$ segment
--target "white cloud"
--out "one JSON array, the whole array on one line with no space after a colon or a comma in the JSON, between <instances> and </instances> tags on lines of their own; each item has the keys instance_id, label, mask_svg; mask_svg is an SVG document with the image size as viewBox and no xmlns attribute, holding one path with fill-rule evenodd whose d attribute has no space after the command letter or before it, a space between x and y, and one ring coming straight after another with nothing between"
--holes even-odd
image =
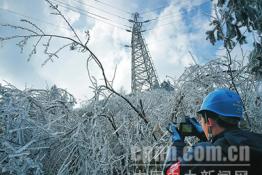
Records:
<instances>
[{"instance_id":1,"label":"white cloud","mask_svg":"<svg viewBox=\"0 0 262 175\"><path fill-rule=\"evenodd\" d=\"M73 25L78 19L79 21L80 15L80 14L74 11L70 10L68 10L66 14L64 14L67 18L71 25L72 24Z\"/></svg>"},{"instance_id":2,"label":"white cloud","mask_svg":"<svg viewBox=\"0 0 262 175\"><path fill-rule=\"evenodd\" d=\"M90 30L91 39L89 44L87 45L91 48L102 63L104 65L105 71L109 78L113 77L113 74L115 66L123 60L130 56L130 50L126 53L124 46L125 42L130 42L128 39L130 34L126 32L116 28L108 27L109 26L100 22L96 22L95 26Z\"/></svg>"},{"instance_id":3,"label":"white cloud","mask_svg":"<svg viewBox=\"0 0 262 175\"><path fill-rule=\"evenodd\" d=\"M195 8L204 1L200 1L193 3L188 2L190 1L178 1L182 3L175 2L172 4L161 13L159 17L160 20L149 34L147 38L147 42L149 43L149 49L153 58L156 63L160 64L164 64L167 69L164 69L163 66L156 65L160 74L160 78L164 79L166 75L177 76L181 74L186 66L193 64L193 60L188 52L191 51L193 55L197 55L194 49L195 44L204 44L208 45L208 42L205 43L205 31L208 26L208 21L199 15L194 16L192 20L193 31L190 32L189 27L186 22L182 15L183 15L181 9L190 7L191 8ZM161 20L168 16L174 14L172 18L163 22ZM170 24L168 25L162 25L164 24Z\"/></svg>"},{"instance_id":4,"label":"white cloud","mask_svg":"<svg viewBox=\"0 0 262 175\"><path fill-rule=\"evenodd\" d=\"M4 0L3 3L2 8L5 9L9 9L9 6L6 0Z\"/></svg>"},{"instance_id":5,"label":"white cloud","mask_svg":"<svg viewBox=\"0 0 262 175\"><path fill-rule=\"evenodd\" d=\"M145 37L147 43L154 63L161 80L165 78L166 75L177 76L182 73L185 67L193 62L188 50L192 51L194 55L198 55L192 49L194 45L192 42L200 43L200 39L203 38L202 30L206 27L206 21L202 18L195 17L193 21L193 25L201 26L200 28L190 33L181 13L181 8L188 9L195 7L201 1L195 1L192 3L181 1L174 1L171 5L164 10L160 15L160 19L166 15L175 14L168 19L151 26L153 30L147 33ZM131 80L131 48L125 48L124 45L130 45L131 39L131 34L125 31L102 22L88 17L70 10L63 10L65 15L69 17L70 22L76 27L81 23L82 28L77 28L76 31L82 39L85 35L84 30L89 29L91 37L88 46L101 61L105 69L108 79L112 79L116 65L117 69L114 86L117 90L123 87L130 92ZM52 63L47 64L44 68L40 68L41 63L46 57L42 54L35 56L29 64L35 69L40 79L49 83L49 85L55 84L59 87L64 88L73 94L79 99L84 99L91 94L89 87L90 83L88 79L86 68L86 59L89 55L65 51L60 53L61 58ZM42 18L61 27L46 25L43 28L51 32L67 36L73 36L72 32L64 27L66 23L56 16L50 16L50 8L43 2L43 14ZM138 0L130 2L120 0L107 2L107 3L131 11L146 4L142 3ZM84 5L78 4L82 8L108 18L116 23L130 25L128 22L118 17L110 15L98 10ZM117 14L122 17L131 18L128 13L120 12L115 9L100 5L94 1L90 1L88 4L112 13ZM101 71L93 64L91 64L92 75L99 79L101 78ZM156 11L148 13L144 19L149 19L157 16ZM52 45L58 47L66 41L54 41ZM73 5L78 5L73 1L67 1ZM147 3L149 9L156 8ZM163 26L167 23L174 23ZM162 6L159 0L159 6ZM83 3L87 3L85 0Z\"/></svg>"}]
</instances>

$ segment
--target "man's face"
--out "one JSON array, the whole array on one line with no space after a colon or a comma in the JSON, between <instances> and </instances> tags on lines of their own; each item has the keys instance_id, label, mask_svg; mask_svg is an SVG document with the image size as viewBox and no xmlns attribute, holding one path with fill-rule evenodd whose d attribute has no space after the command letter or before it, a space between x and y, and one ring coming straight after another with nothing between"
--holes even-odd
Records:
<instances>
[{"instance_id":1,"label":"man's face","mask_svg":"<svg viewBox=\"0 0 262 175\"><path fill-rule=\"evenodd\" d=\"M208 118L206 122L205 119L202 115L201 113L200 115L201 117L198 116L198 120L204 132L206 137L208 138L209 133L209 129L210 127L210 131L213 136L215 136L224 131L226 129L222 127L221 127L217 124L216 120L212 119L213 118Z\"/></svg>"},{"instance_id":2,"label":"man's face","mask_svg":"<svg viewBox=\"0 0 262 175\"><path fill-rule=\"evenodd\" d=\"M208 120L206 123L203 116L201 115L203 114L198 114L198 121L200 124L204 132L206 137L208 138Z\"/></svg>"}]
</instances>

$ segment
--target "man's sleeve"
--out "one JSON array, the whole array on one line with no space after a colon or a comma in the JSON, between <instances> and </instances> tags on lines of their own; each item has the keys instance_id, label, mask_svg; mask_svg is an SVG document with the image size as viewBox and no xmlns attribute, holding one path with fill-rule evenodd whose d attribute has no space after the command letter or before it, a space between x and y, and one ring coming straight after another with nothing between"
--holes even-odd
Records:
<instances>
[{"instance_id":1,"label":"man's sleeve","mask_svg":"<svg viewBox=\"0 0 262 175\"><path fill-rule=\"evenodd\" d=\"M196 163L194 157L194 150L196 147L200 147L205 148L208 146L210 146L210 143L204 142L200 143L195 145L185 153L183 155L183 151L185 144L179 144L181 145L172 146L168 148L166 160L164 165L163 174L166 175L184 175L189 169L194 170L194 174L195 173L201 172L202 168L203 167L196 166L192 166Z\"/></svg>"},{"instance_id":2,"label":"man's sleeve","mask_svg":"<svg viewBox=\"0 0 262 175\"><path fill-rule=\"evenodd\" d=\"M168 175L180 175L180 160L182 159L183 155L183 150L185 146L185 143L183 142L177 142L170 146L169 147L167 151L167 154L166 159L164 164L163 173L163 174Z\"/></svg>"},{"instance_id":3,"label":"man's sleeve","mask_svg":"<svg viewBox=\"0 0 262 175\"><path fill-rule=\"evenodd\" d=\"M165 175L180 175L180 170L181 166L180 168L180 162L178 161L179 162L175 163L168 168L165 173Z\"/></svg>"}]
</instances>

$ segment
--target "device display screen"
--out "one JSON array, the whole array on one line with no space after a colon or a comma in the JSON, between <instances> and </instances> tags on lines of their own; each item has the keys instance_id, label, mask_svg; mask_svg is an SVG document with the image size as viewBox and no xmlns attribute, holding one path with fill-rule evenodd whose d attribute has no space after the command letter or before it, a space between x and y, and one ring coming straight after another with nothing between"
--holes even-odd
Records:
<instances>
[{"instance_id":1,"label":"device display screen","mask_svg":"<svg viewBox=\"0 0 262 175\"><path fill-rule=\"evenodd\" d=\"M191 125L189 124L181 124L180 128L181 126L181 131L184 133L192 133L193 131L193 129Z\"/></svg>"}]
</instances>

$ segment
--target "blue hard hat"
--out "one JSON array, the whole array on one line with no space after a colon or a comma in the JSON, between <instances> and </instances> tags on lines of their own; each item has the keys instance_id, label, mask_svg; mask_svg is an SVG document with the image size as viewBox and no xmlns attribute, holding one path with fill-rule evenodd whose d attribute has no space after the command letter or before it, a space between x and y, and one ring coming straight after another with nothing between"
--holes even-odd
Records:
<instances>
[{"instance_id":1,"label":"blue hard hat","mask_svg":"<svg viewBox=\"0 0 262 175\"><path fill-rule=\"evenodd\" d=\"M239 95L235 92L225 88L220 88L213 91L206 96L204 100L198 113L200 113L204 111L210 111L215 113L223 117L228 117L232 118L234 117L242 119L243 107L242 101Z\"/></svg>"}]
</instances>

